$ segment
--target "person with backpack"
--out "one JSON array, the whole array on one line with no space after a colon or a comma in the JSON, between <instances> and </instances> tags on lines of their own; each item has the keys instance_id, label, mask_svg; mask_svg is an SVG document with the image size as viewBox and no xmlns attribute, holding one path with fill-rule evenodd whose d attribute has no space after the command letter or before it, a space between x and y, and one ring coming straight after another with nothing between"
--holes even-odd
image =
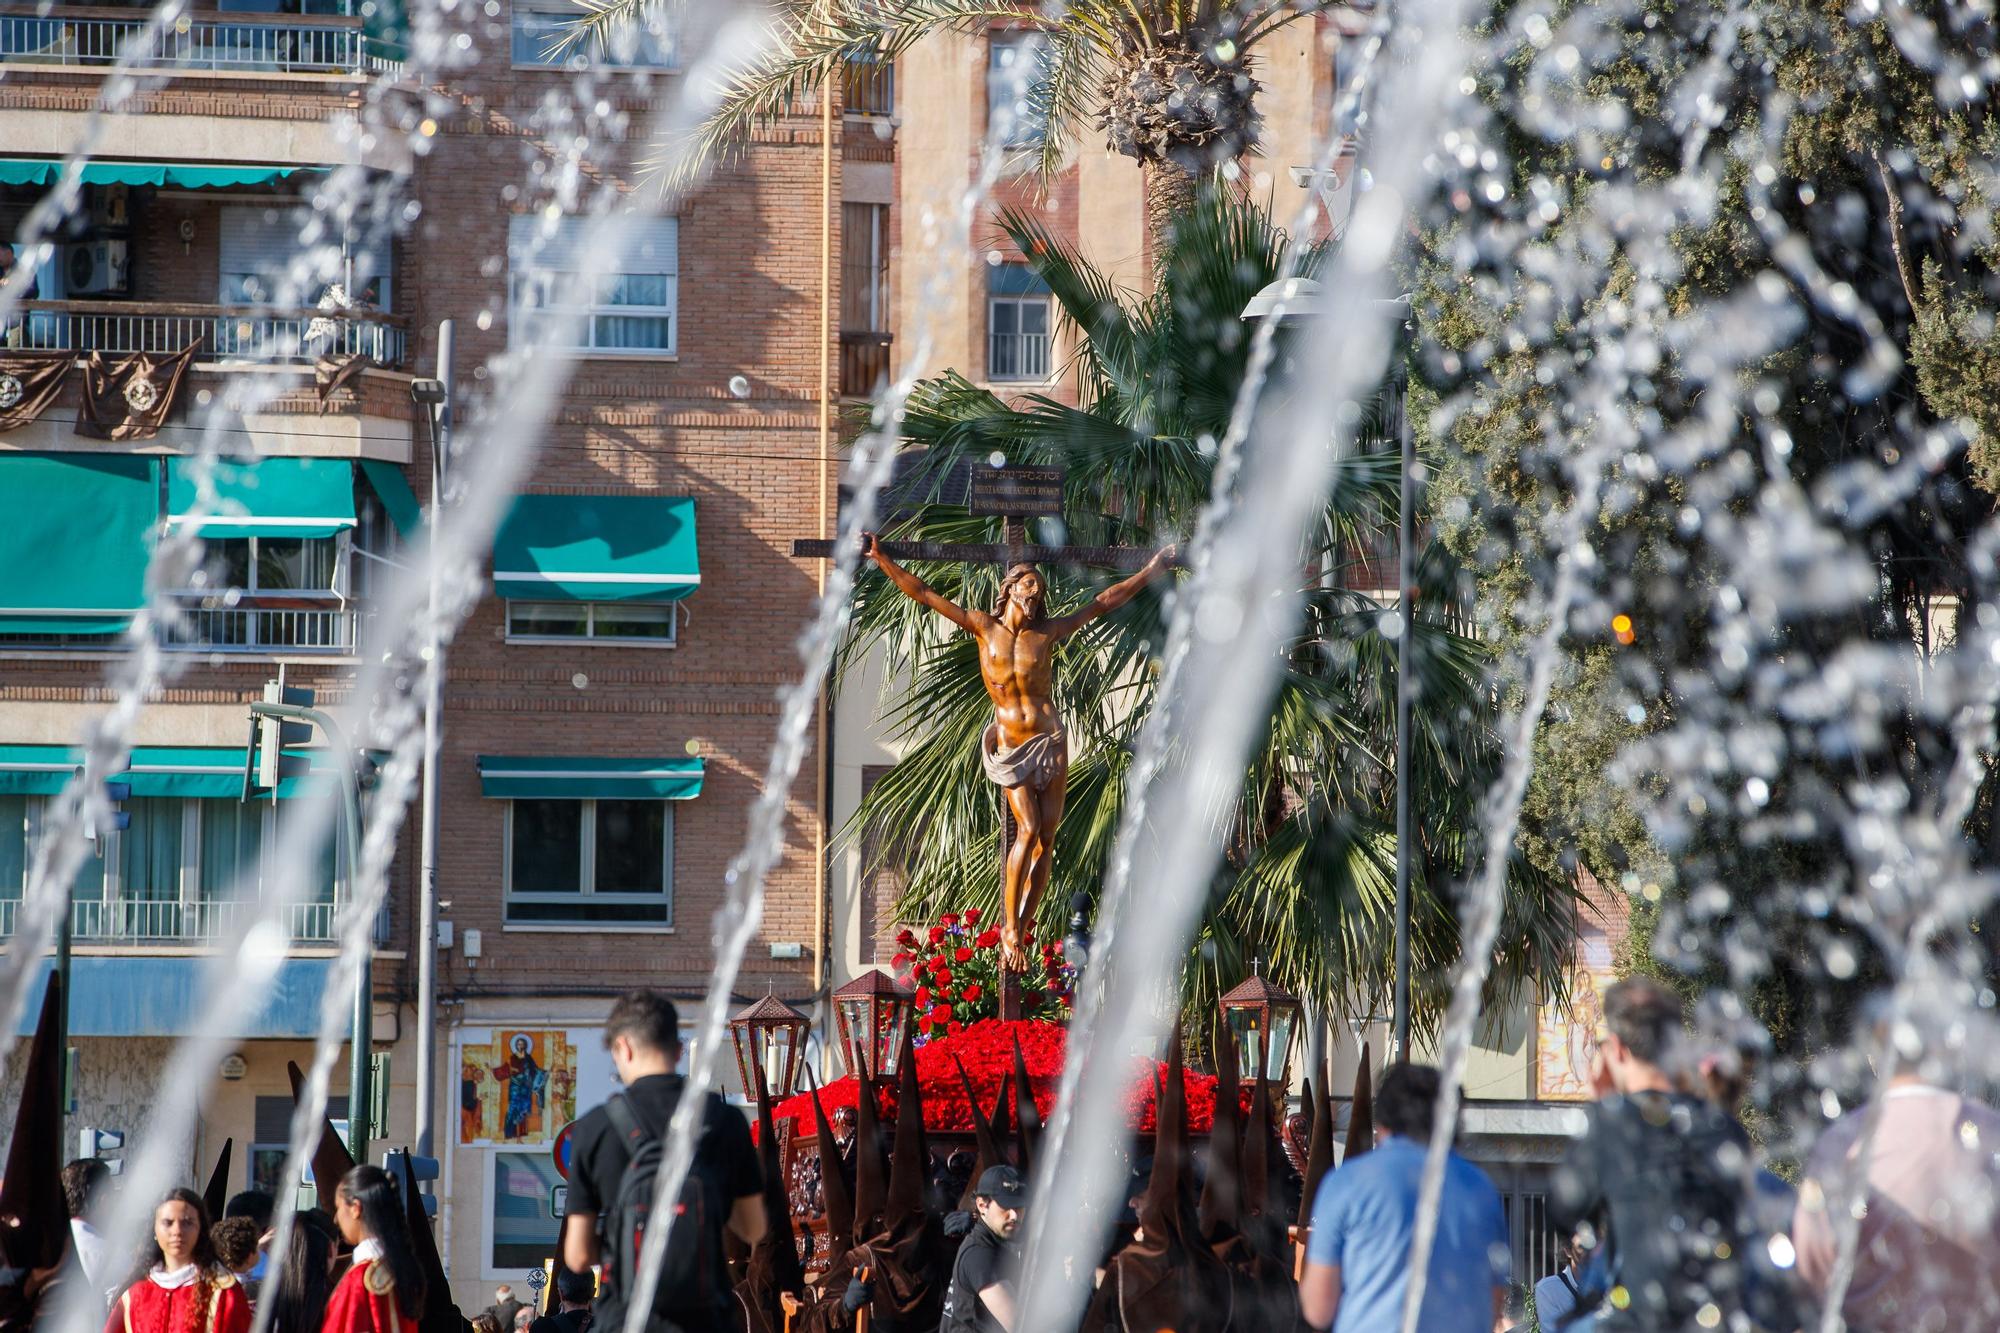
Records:
<instances>
[{"instance_id":1,"label":"person with backpack","mask_svg":"<svg viewBox=\"0 0 2000 1333\"><path fill-rule=\"evenodd\" d=\"M626 993L612 1007L603 1036L624 1090L582 1116L573 1132L567 1215L562 1234L562 1264L574 1274L601 1265L594 1323L605 1328L622 1328L628 1295L650 1225L669 1127L685 1085L675 1070L681 1054L678 1013L671 1000L657 990L639 989ZM691 1170L681 1191L645 1327L649 1333L722 1333L727 1326L730 1284L724 1255L723 1227L753 1246L768 1228L759 1163L744 1118L715 1093L707 1095Z\"/></svg>"},{"instance_id":2,"label":"person with backpack","mask_svg":"<svg viewBox=\"0 0 2000 1333\"><path fill-rule=\"evenodd\" d=\"M555 1282L558 1310L534 1320L529 1327L529 1333L588 1333L595 1324L591 1309L595 1284L593 1277L589 1272L574 1272L564 1269L557 1272Z\"/></svg>"}]
</instances>

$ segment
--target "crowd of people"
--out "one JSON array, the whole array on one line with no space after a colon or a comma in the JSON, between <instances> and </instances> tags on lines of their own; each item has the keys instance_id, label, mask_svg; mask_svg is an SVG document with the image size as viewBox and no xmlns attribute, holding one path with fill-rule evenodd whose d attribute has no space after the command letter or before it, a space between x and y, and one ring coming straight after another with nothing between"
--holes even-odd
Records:
<instances>
[{"instance_id":1,"label":"crowd of people","mask_svg":"<svg viewBox=\"0 0 2000 1333\"><path fill-rule=\"evenodd\" d=\"M1834 1305L1852 1333L2000 1329L2000 1113L1943 1085L1907 1032L1891 1033L1885 1095L1827 1127L1796 1190L1766 1169L1736 1115L1752 1073L1744 1044L1690 1040L1678 996L1636 977L1607 991L1593 1075L1599 1098L1553 1176L1548 1217L1561 1236L1561 1268L1525 1289L1510 1268L1510 1228L1499 1192L1474 1162L1449 1153L1439 1187L1417 1327L1424 1333L1797 1333ZM1029 1204L1023 1172L1002 1159L980 1117L982 1164L951 1217L929 1218L921 1200L935 1185L920 1128L897 1123L897 1150L927 1167L911 1176L851 1179L820 1115L821 1190L846 1227L819 1283L807 1287L774 1169L767 1101L757 1146L742 1116L714 1095L703 1109L695 1156L648 1309L648 1333L799 1333L869 1328L888 1333L1021 1333L1017 1237ZM1400 1329L1410 1286L1428 1145L1438 1122L1439 1072L1423 1065L1392 1065L1373 1098L1373 1131L1352 1127L1343 1164L1321 1177L1297 1241L1296 1302L1269 1303L1270 1282L1218 1265L1190 1195L1176 1043L1149 1182L1129 1231L1099 1268L1089 1327L1275 1333L1299 1326L1353 1333ZM293 1213L282 1266L274 1268L271 1197L240 1193L212 1220L202 1195L176 1188L157 1204L149 1243L135 1265L119 1263L91 1221L105 1166L82 1160L63 1170L75 1269L106 1305L105 1333L250 1333L254 1308L267 1305L271 1333L417 1333L431 1306L398 1184L375 1165L354 1166L340 1182L331 1209ZM640 990L613 1006L605 1037L624 1089L580 1120L549 1308L540 1311L501 1287L492 1306L442 1333L582 1333L623 1325L648 1226L667 1128L680 1101L678 1015L664 995ZM877 1233L863 1239L850 1191L871 1195ZM880 1137L869 1112L853 1139L857 1159ZM937 1276L934 1293L920 1290L925 1263Z\"/></svg>"}]
</instances>

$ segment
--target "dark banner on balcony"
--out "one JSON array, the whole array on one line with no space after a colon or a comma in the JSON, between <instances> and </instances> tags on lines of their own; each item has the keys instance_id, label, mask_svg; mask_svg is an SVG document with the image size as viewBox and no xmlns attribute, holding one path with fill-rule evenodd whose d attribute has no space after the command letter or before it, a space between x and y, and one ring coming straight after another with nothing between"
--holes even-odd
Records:
<instances>
[{"instance_id":1,"label":"dark banner on balcony","mask_svg":"<svg viewBox=\"0 0 2000 1333\"><path fill-rule=\"evenodd\" d=\"M203 343L200 338L179 353L168 355L141 352L109 363L95 351L84 362L84 390L75 433L116 442L155 438L171 412L185 372Z\"/></svg>"},{"instance_id":2,"label":"dark banner on balcony","mask_svg":"<svg viewBox=\"0 0 2000 1333\"><path fill-rule=\"evenodd\" d=\"M330 409L332 396L343 388L348 388L363 371L375 367L379 364L365 354L356 353L343 358L320 358L315 364L315 382L322 415Z\"/></svg>"},{"instance_id":3,"label":"dark banner on balcony","mask_svg":"<svg viewBox=\"0 0 2000 1333\"><path fill-rule=\"evenodd\" d=\"M57 400L73 360L70 352L32 352L0 350L0 432L16 429L36 420Z\"/></svg>"}]
</instances>

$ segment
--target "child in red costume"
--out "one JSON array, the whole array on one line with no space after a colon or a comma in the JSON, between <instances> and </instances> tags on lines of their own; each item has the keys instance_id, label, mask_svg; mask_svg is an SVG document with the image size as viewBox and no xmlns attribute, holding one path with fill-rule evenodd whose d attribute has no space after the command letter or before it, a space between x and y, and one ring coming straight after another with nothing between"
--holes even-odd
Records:
<instances>
[{"instance_id":1,"label":"child in red costume","mask_svg":"<svg viewBox=\"0 0 2000 1333\"><path fill-rule=\"evenodd\" d=\"M416 1261L405 1219L405 1211L393 1180L378 1167L364 1164L351 1169L340 1184L335 1205L335 1220L344 1239L354 1247L352 1265L335 1288L328 1305L322 1333L420 1333L420 1316L425 1298L424 1275Z\"/></svg>"},{"instance_id":2,"label":"child in red costume","mask_svg":"<svg viewBox=\"0 0 2000 1333\"><path fill-rule=\"evenodd\" d=\"M209 1224L202 1196L188 1189L175 1189L165 1197L155 1210L153 1242L139 1273L112 1306L104 1333L249 1333L252 1322L250 1306L237 1279L217 1262L209 1236Z\"/></svg>"}]
</instances>

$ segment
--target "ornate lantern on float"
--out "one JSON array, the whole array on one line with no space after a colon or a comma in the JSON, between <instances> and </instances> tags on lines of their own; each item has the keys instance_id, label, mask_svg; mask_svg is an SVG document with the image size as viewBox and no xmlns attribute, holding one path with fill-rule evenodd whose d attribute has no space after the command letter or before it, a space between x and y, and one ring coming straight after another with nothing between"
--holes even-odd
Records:
<instances>
[{"instance_id":1,"label":"ornate lantern on float","mask_svg":"<svg viewBox=\"0 0 2000 1333\"><path fill-rule=\"evenodd\" d=\"M1301 1006L1299 999L1260 975L1258 962L1253 962L1253 975L1222 997L1220 1005L1235 1047L1239 1071L1246 1081L1262 1080L1283 1087L1290 1048L1297 1030Z\"/></svg>"},{"instance_id":2,"label":"ornate lantern on float","mask_svg":"<svg viewBox=\"0 0 2000 1333\"><path fill-rule=\"evenodd\" d=\"M904 1027L909 1020L915 994L880 969L869 969L832 993L842 1058L849 1076L862 1077L863 1070L877 1084L893 1084L898 1077Z\"/></svg>"},{"instance_id":3,"label":"ornate lantern on float","mask_svg":"<svg viewBox=\"0 0 2000 1333\"><path fill-rule=\"evenodd\" d=\"M808 1018L769 993L728 1020L744 1096L754 1102L757 1092L751 1069L762 1068L768 1094L774 1103L794 1094L803 1062L805 1036L810 1025Z\"/></svg>"}]
</instances>

